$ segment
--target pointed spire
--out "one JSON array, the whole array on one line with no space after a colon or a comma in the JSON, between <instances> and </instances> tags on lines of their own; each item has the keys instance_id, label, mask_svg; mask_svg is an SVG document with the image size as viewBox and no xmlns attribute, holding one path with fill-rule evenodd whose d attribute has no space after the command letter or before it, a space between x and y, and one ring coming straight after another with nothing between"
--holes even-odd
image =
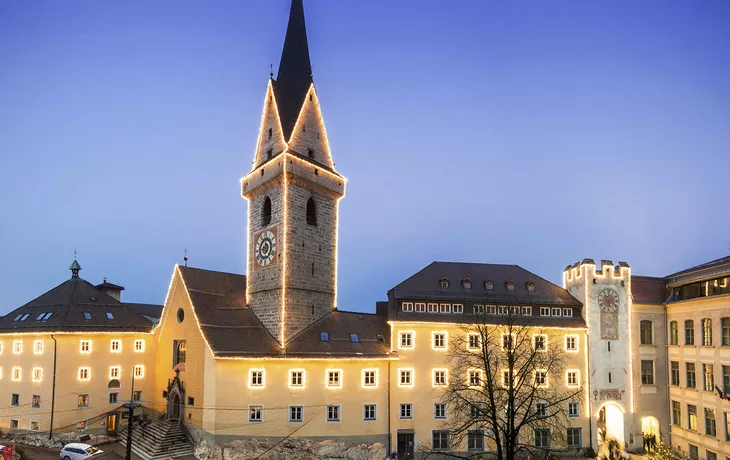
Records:
<instances>
[{"instance_id":1,"label":"pointed spire","mask_svg":"<svg viewBox=\"0 0 730 460\"><path fill-rule=\"evenodd\" d=\"M75 256L74 259L72 263L69 268L70 271L71 269L72 275L72 279L76 279L79 278L79 272L81 268L80 264L77 261Z\"/></svg>"},{"instance_id":2,"label":"pointed spire","mask_svg":"<svg viewBox=\"0 0 730 460\"><path fill-rule=\"evenodd\" d=\"M292 0L288 25L282 54L275 85L275 91L279 113L285 139L289 140L301 108L303 104L308 90L312 82L312 75L304 15L303 0Z\"/></svg>"}]
</instances>

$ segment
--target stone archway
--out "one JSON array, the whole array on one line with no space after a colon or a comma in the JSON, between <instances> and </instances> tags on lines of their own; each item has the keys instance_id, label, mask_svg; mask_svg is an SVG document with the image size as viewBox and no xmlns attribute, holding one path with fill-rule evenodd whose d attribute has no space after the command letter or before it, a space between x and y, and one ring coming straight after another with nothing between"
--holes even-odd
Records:
<instances>
[{"instance_id":1,"label":"stone archway","mask_svg":"<svg viewBox=\"0 0 730 460\"><path fill-rule=\"evenodd\" d=\"M612 402L607 402L599 408L597 415L597 426L598 446L602 445L606 441L613 439L617 440L620 446L625 446L625 429L624 410L619 403Z\"/></svg>"},{"instance_id":2,"label":"stone archway","mask_svg":"<svg viewBox=\"0 0 730 460\"><path fill-rule=\"evenodd\" d=\"M183 408L185 393L184 384L179 378L179 370L176 370L176 376L168 382L167 397L167 404L166 419L170 421L182 421Z\"/></svg>"}]
</instances>

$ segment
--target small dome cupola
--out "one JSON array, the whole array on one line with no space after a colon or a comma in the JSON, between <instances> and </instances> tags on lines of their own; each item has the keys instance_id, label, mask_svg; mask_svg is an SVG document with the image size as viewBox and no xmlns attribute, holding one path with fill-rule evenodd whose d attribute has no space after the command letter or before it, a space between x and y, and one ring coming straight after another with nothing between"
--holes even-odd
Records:
<instances>
[{"instance_id":1,"label":"small dome cupola","mask_svg":"<svg viewBox=\"0 0 730 460\"><path fill-rule=\"evenodd\" d=\"M72 273L72 279L78 279L79 277L79 271L82 269L79 263L77 261L75 256L74 259L72 263L69 268L69 269Z\"/></svg>"}]
</instances>

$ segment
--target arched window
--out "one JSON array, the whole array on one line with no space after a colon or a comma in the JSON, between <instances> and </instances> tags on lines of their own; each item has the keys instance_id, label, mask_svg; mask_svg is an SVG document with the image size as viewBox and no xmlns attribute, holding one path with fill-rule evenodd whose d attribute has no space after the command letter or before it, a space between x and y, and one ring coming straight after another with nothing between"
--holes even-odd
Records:
<instances>
[{"instance_id":1,"label":"arched window","mask_svg":"<svg viewBox=\"0 0 730 460\"><path fill-rule=\"evenodd\" d=\"M307 224L317 226L317 218L316 205L313 198L309 198L306 208L306 214Z\"/></svg>"},{"instance_id":2,"label":"arched window","mask_svg":"<svg viewBox=\"0 0 730 460\"><path fill-rule=\"evenodd\" d=\"M186 340L179 340L181 341L176 341L175 346L175 360L174 364L185 364L186 360Z\"/></svg>"},{"instance_id":3,"label":"arched window","mask_svg":"<svg viewBox=\"0 0 730 460\"><path fill-rule=\"evenodd\" d=\"M113 379L109 381L108 386L109 389L115 389L120 388L120 381L117 379Z\"/></svg>"},{"instance_id":4,"label":"arched window","mask_svg":"<svg viewBox=\"0 0 730 460\"><path fill-rule=\"evenodd\" d=\"M272 208L271 199L267 196L266 196L263 203L262 212L262 221L264 226L269 225L271 221Z\"/></svg>"},{"instance_id":5,"label":"arched window","mask_svg":"<svg viewBox=\"0 0 730 460\"><path fill-rule=\"evenodd\" d=\"M641 320L640 323L640 344L645 345L653 345L653 339L652 322L648 320Z\"/></svg>"}]
</instances>

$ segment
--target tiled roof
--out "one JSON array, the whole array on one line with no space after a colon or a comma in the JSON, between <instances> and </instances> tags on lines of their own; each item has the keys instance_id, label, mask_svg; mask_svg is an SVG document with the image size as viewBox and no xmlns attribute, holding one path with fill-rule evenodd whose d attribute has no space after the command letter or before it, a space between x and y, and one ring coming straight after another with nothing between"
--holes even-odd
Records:
<instances>
[{"instance_id":1,"label":"tiled roof","mask_svg":"<svg viewBox=\"0 0 730 460\"><path fill-rule=\"evenodd\" d=\"M104 331L149 332L153 324L141 314L98 289L90 283L80 278L71 278L0 319L0 333L27 332L73 332ZM28 315L24 321L13 321L17 316ZM46 318L40 317L41 313L51 314Z\"/></svg>"},{"instance_id":2,"label":"tiled roof","mask_svg":"<svg viewBox=\"0 0 730 460\"><path fill-rule=\"evenodd\" d=\"M663 304L669 296L669 293L665 279L661 278L641 276L631 276L631 293L633 302L639 303L658 304Z\"/></svg>"},{"instance_id":3,"label":"tiled roof","mask_svg":"<svg viewBox=\"0 0 730 460\"><path fill-rule=\"evenodd\" d=\"M161 316L163 305L150 304L136 303L130 303L126 302L123 304L129 307L141 314L148 317L153 318L159 319Z\"/></svg>"},{"instance_id":4,"label":"tiled roof","mask_svg":"<svg viewBox=\"0 0 730 460\"><path fill-rule=\"evenodd\" d=\"M246 276L242 275L185 267L179 267L205 337L215 356L223 358L264 356L269 357L301 356L316 357L329 355L336 356L384 356L390 351L389 343L378 341L378 335L389 341L387 317L350 312L334 311L307 327L287 344L284 353L276 340L260 322L251 309L245 305ZM328 332L329 342L321 342L320 337L321 332ZM351 343L350 333L358 334L359 343Z\"/></svg>"},{"instance_id":5,"label":"tiled roof","mask_svg":"<svg viewBox=\"0 0 730 460\"><path fill-rule=\"evenodd\" d=\"M718 259L700 264L687 269L682 270L678 272L670 274L665 278L672 278L677 277L694 272L708 269L713 268L727 264L730 265L730 256L726 256Z\"/></svg>"}]
</instances>

